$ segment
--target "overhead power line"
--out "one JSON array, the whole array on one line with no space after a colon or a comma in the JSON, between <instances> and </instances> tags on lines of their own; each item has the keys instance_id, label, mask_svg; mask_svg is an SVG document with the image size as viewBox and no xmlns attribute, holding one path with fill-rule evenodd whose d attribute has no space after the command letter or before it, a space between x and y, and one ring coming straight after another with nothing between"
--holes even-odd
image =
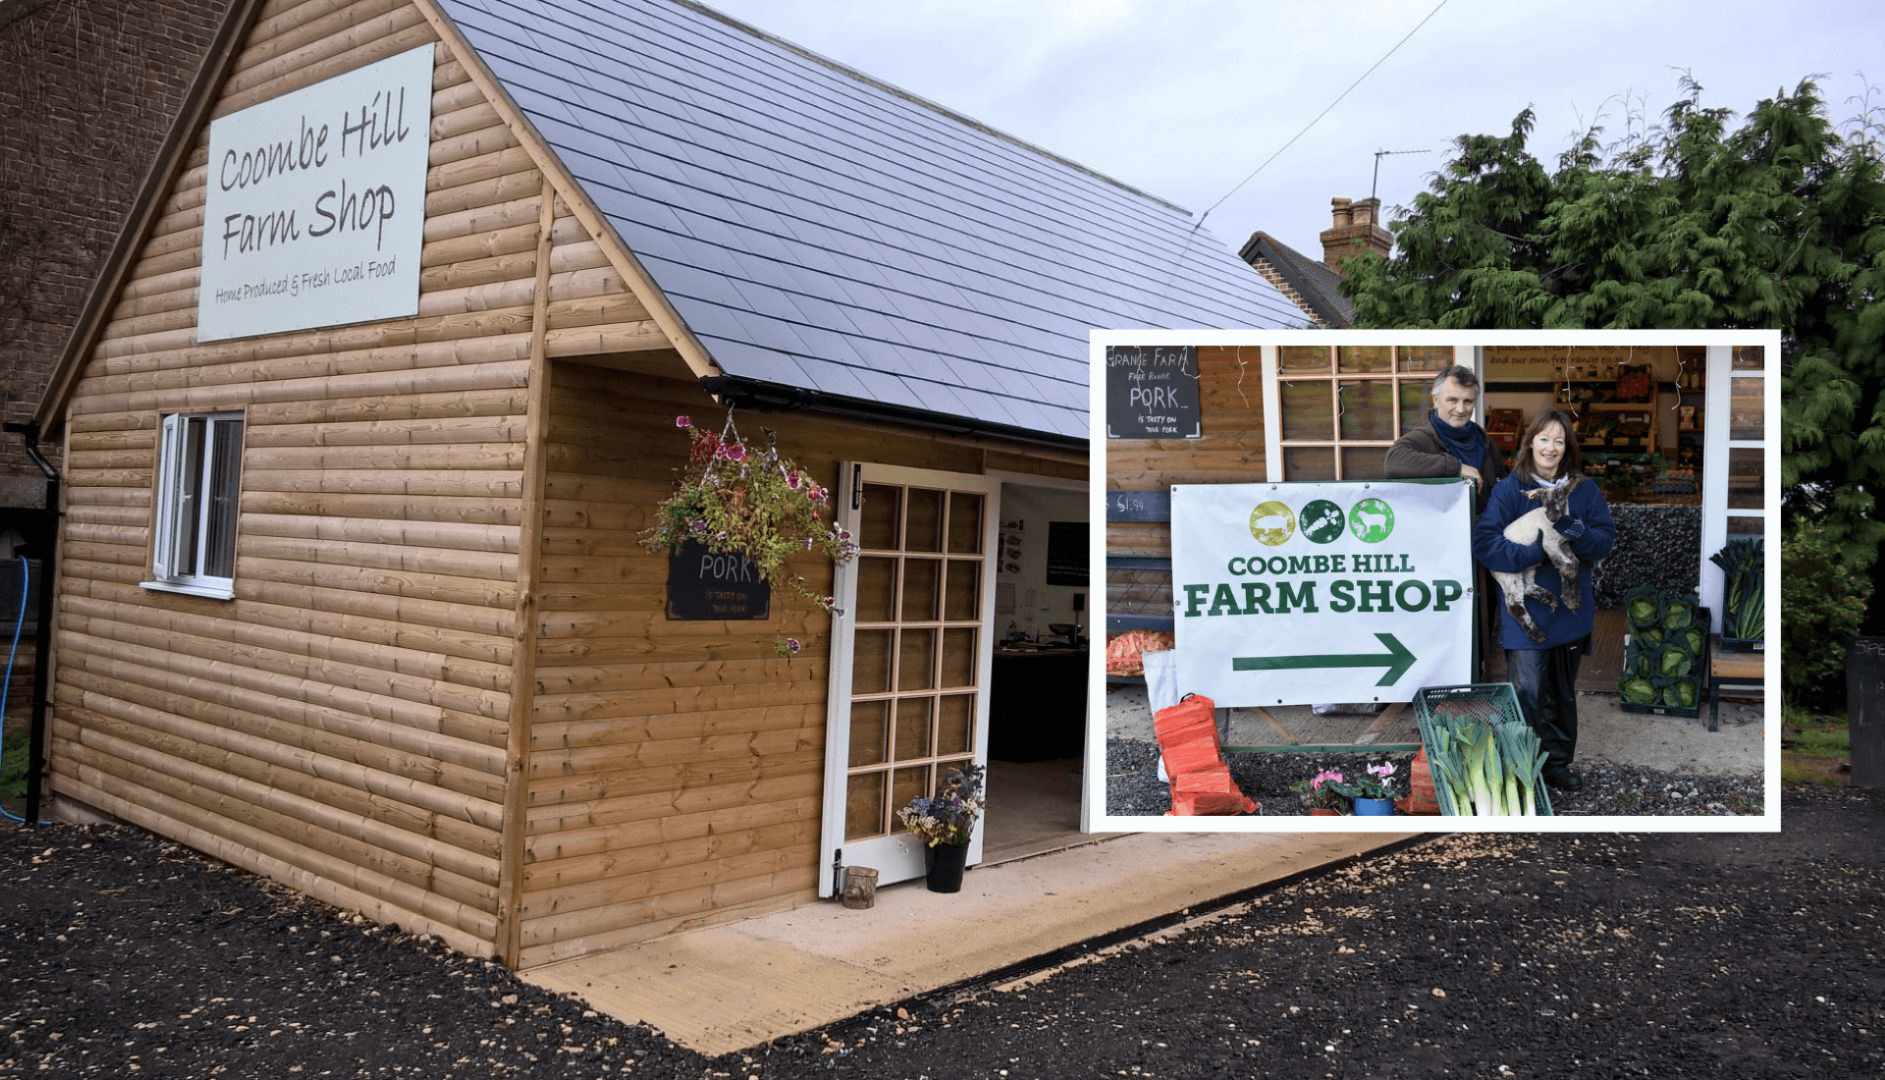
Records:
<instances>
[{"instance_id":1,"label":"overhead power line","mask_svg":"<svg viewBox=\"0 0 1885 1080\"><path fill-rule=\"evenodd\" d=\"M1209 208L1198 219L1199 227L1208 215L1245 185L1323 119L1355 89L1433 18L1446 4L1448 0L1440 0L1436 7L1379 59L1365 71L1300 131Z\"/></svg>"}]
</instances>

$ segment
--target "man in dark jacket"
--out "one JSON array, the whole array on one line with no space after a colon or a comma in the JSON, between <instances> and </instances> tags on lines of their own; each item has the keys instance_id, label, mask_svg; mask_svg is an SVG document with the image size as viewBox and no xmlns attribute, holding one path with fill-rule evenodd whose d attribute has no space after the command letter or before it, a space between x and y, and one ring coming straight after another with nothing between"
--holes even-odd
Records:
<instances>
[{"instance_id":1,"label":"man in dark jacket","mask_svg":"<svg viewBox=\"0 0 1885 1080\"><path fill-rule=\"evenodd\" d=\"M1433 409L1426 423L1407 431L1388 449L1384 469L1389 479L1464 477L1474 482L1474 522L1485 512L1491 491L1504 474L1502 455L1472 418L1480 381L1471 369L1457 364L1439 372L1432 386ZM1492 628L1498 625L1491 604L1494 591L1484 567L1477 567L1473 575L1479 603L1475 605L1479 631L1477 638L1483 647L1493 642ZM1479 678L1484 678L1485 654L1481 653ZM1470 544L1470 536L1461 538Z\"/></svg>"},{"instance_id":2,"label":"man in dark jacket","mask_svg":"<svg viewBox=\"0 0 1885 1080\"><path fill-rule=\"evenodd\" d=\"M1471 369L1456 364L1437 374L1432 390L1433 409L1427 423L1408 430L1393 444L1386 455L1385 472L1389 479L1463 477L1473 480L1475 488L1474 520L1484 512L1491 489L1504 474L1502 455L1472 417L1479 390L1479 381Z\"/></svg>"}]
</instances>

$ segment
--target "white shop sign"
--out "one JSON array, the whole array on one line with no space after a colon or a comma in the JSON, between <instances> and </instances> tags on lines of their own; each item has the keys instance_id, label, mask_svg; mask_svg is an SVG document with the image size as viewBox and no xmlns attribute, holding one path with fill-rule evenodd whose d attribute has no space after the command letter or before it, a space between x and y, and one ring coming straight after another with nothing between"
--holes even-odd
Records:
<instances>
[{"instance_id":1,"label":"white shop sign","mask_svg":"<svg viewBox=\"0 0 1885 1080\"><path fill-rule=\"evenodd\" d=\"M417 310L435 47L427 45L216 120L211 124L197 338L206 341L414 315Z\"/></svg>"},{"instance_id":2,"label":"white shop sign","mask_svg":"<svg viewBox=\"0 0 1885 1080\"><path fill-rule=\"evenodd\" d=\"M1410 700L1421 686L1471 682L1474 569L1470 549L1472 490L1467 483L1364 482L1176 485L1171 488L1172 584L1180 690L1207 695L1221 706Z\"/></svg>"}]
</instances>

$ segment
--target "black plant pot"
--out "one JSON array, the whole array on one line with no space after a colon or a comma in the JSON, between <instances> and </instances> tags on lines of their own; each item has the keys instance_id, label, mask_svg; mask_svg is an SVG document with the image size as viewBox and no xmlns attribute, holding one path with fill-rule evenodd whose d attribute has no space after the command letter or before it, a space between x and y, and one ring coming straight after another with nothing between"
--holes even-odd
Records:
<instances>
[{"instance_id":1,"label":"black plant pot","mask_svg":"<svg viewBox=\"0 0 1885 1080\"><path fill-rule=\"evenodd\" d=\"M968 843L956 844L944 843L925 847L928 891L943 893L955 893L960 891L968 852Z\"/></svg>"}]
</instances>

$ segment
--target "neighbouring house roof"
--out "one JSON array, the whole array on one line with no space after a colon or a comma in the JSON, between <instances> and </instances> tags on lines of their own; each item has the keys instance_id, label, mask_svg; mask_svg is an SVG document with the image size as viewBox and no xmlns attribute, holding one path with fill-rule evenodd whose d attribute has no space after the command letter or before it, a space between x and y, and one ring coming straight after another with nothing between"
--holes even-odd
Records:
<instances>
[{"instance_id":1,"label":"neighbouring house roof","mask_svg":"<svg viewBox=\"0 0 1885 1080\"><path fill-rule=\"evenodd\" d=\"M1337 291L1342 277L1328 268L1322 261L1307 256L1259 230L1254 233L1239 254L1321 326L1338 329L1351 327L1355 316L1354 306Z\"/></svg>"},{"instance_id":2,"label":"neighbouring house roof","mask_svg":"<svg viewBox=\"0 0 1885 1080\"><path fill-rule=\"evenodd\" d=\"M919 98L691 3L661 0L436 0L626 244L715 363L737 382L775 387L829 401L972 420L996 430L1081 442L1087 437L1089 328L1276 328L1300 323L1296 307L1184 211Z\"/></svg>"}]
</instances>

